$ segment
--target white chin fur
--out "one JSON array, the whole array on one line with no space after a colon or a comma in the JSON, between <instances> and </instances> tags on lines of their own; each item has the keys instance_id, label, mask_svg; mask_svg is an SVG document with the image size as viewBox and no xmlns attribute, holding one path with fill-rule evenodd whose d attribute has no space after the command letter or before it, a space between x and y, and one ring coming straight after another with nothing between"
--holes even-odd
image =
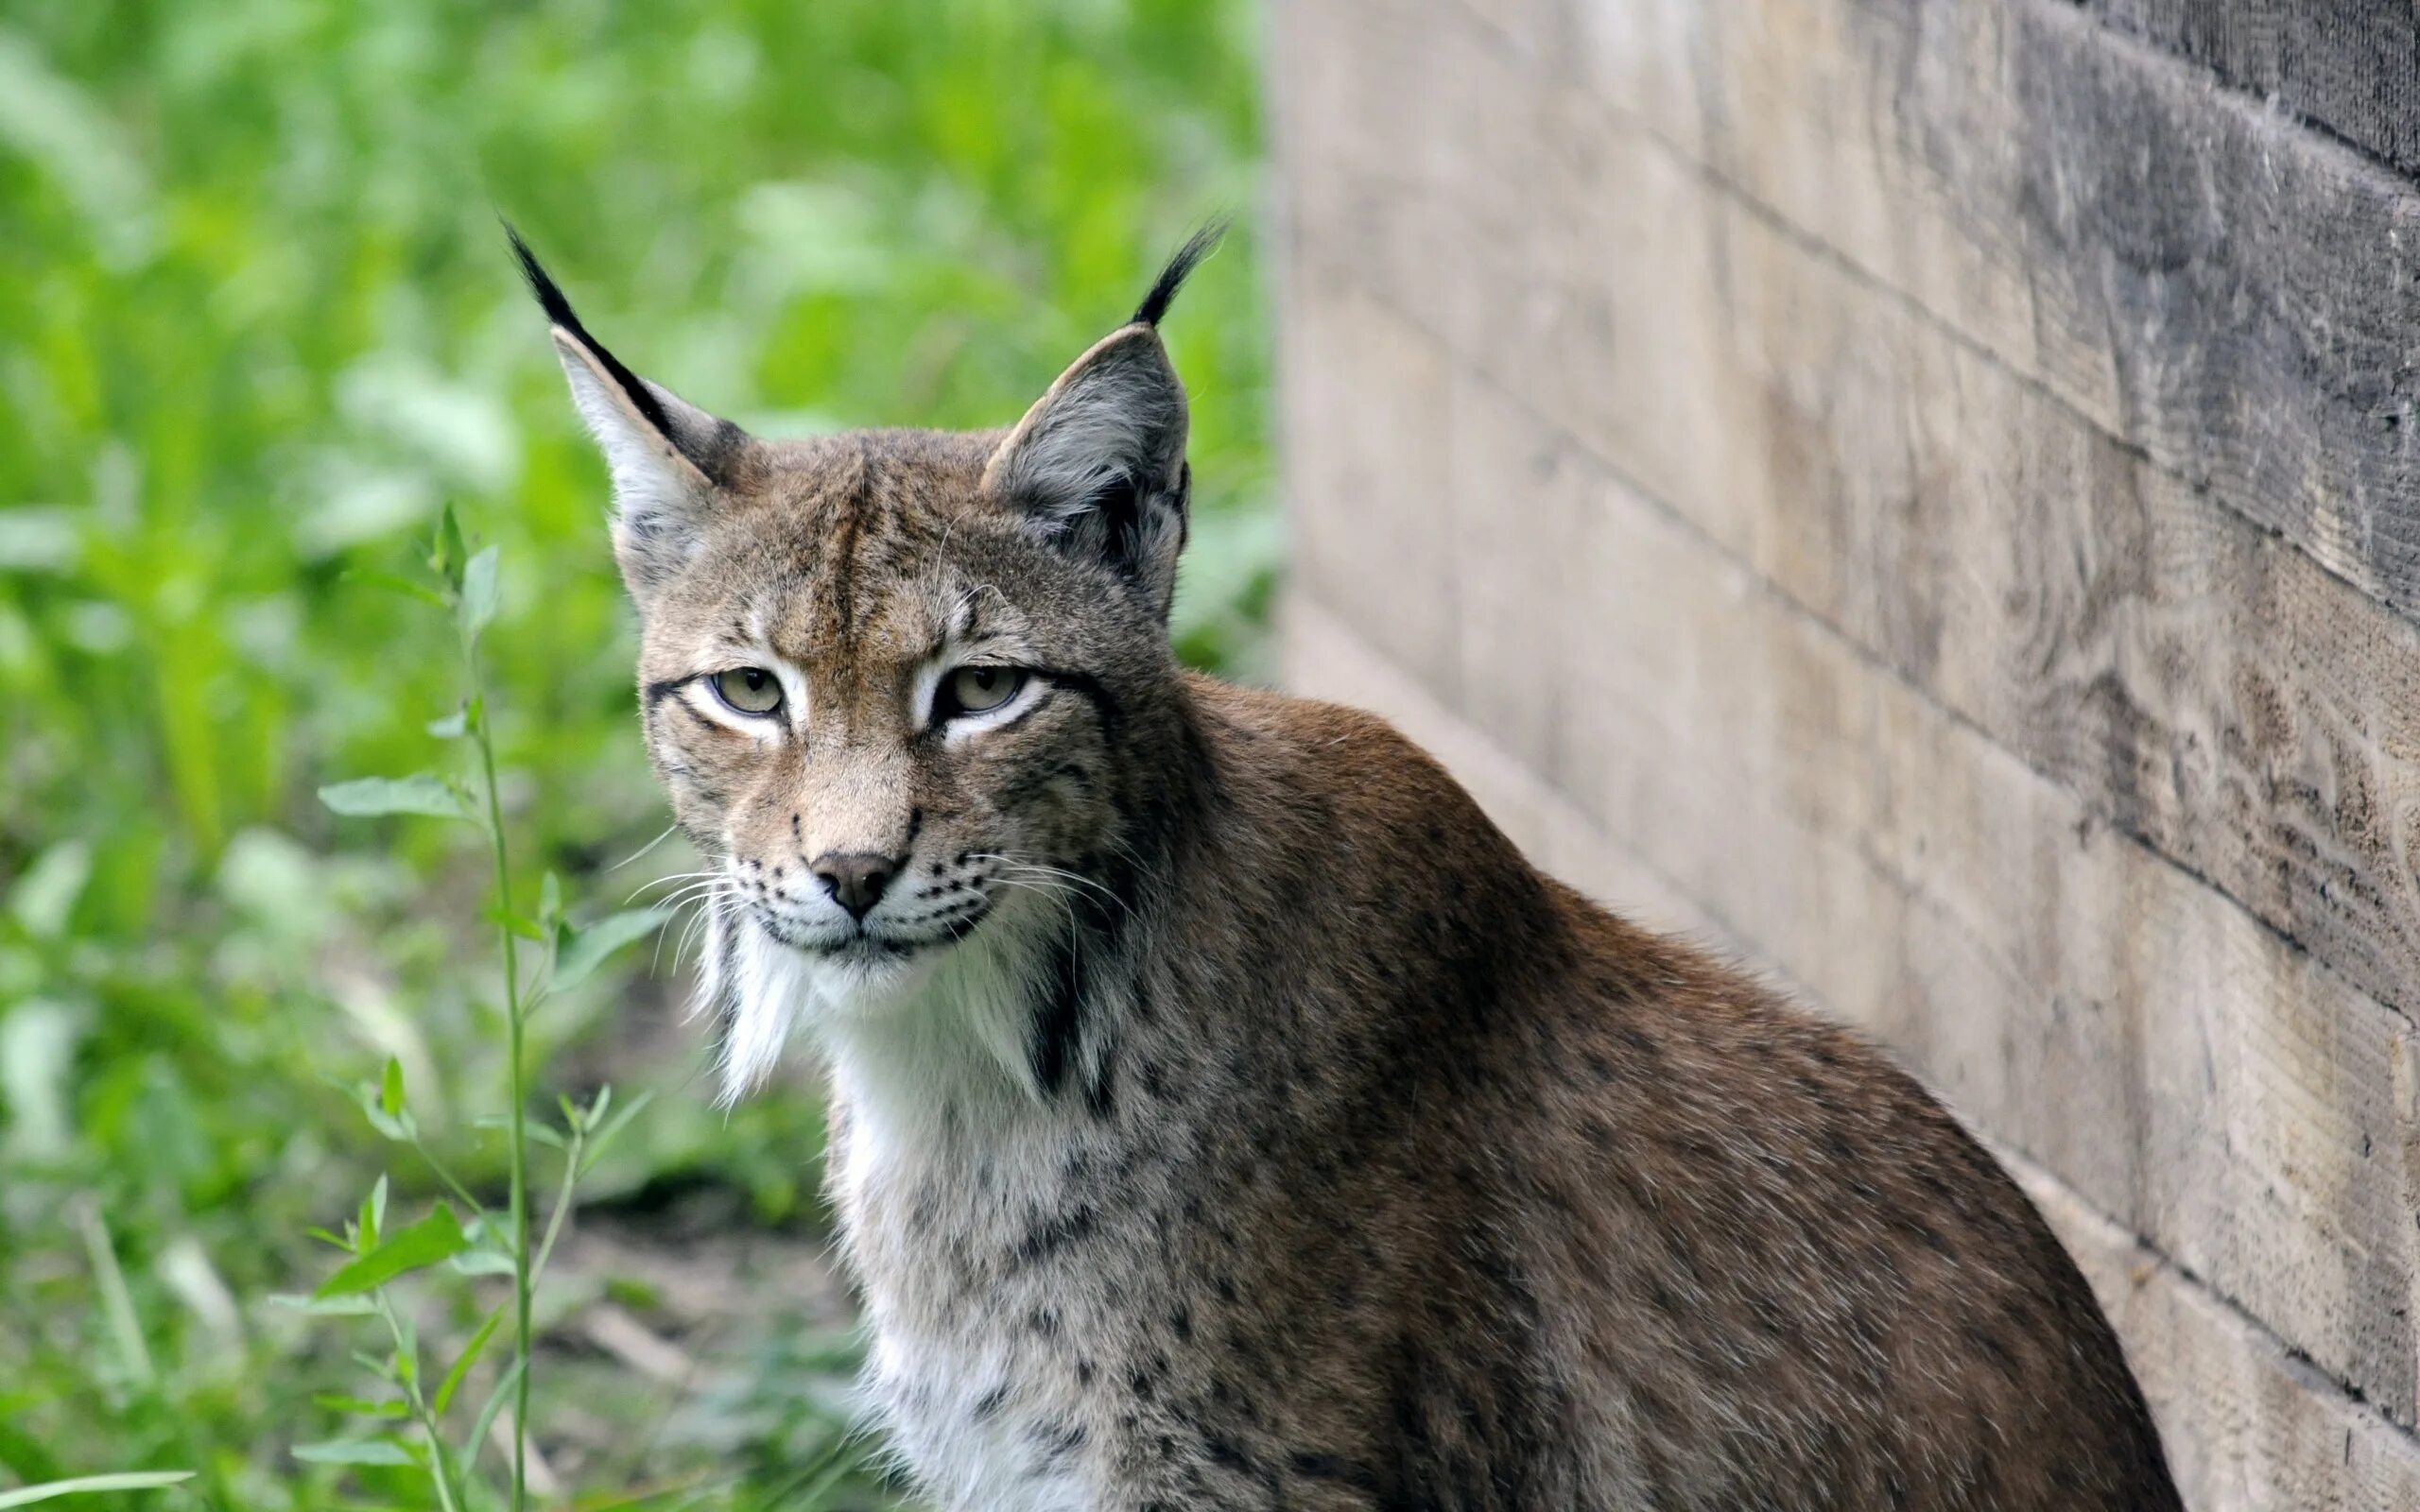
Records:
<instances>
[{"instance_id":1,"label":"white chin fur","mask_svg":"<svg viewBox=\"0 0 2420 1512\"><path fill-rule=\"evenodd\" d=\"M709 919L697 1010L725 1016L718 1100L728 1108L763 1084L801 1028L815 1030L840 1055L871 1040L895 1049L903 1040L955 1060L952 1048L994 1066L1018 1087L1033 1092L1026 1052L1032 983L1046 954L1047 917L1011 899L968 940L899 962L868 964L821 957L781 944L745 916L727 918L719 910Z\"/></svg>"},{"instance_id":2,"label":"white chin fur","mask_svg":"<svg viewBox=\"0 0 2420 1512\"><path fill-rule=\"evenodd\" d=\"M700 1005L709 1010L719 1008L726 1017L720 1063L720 1102L728 1108L769 1077L799 1022L813 989L811 964L804 955L779 944L748 919L726 919L718 915L709 924Z\"/></svg>"}]
</instances>

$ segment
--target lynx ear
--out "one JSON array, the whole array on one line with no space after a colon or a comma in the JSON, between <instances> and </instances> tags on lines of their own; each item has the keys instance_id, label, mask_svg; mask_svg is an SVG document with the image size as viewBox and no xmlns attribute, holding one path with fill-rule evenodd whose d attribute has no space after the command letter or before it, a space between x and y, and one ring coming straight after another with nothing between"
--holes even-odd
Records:
<instances>
[{"instance_id":1,"label":"lynx ear","mask_svg":"<svg viewBox=\"0 0 2420 1512\"><path fill-rule=\"evenodd\" d=\"M613 535L617 560L631 594L643 602L693 556L735 461L751 439L740 428L686 404L668 390L636 376L588 333L564 296L510 225L506 232L531 289L552 322L552 336L579 411L606 458L613 484L614 506Z\"/></svg>"},{"instance_id":2,"label":"lynx ear","mask_svg":"<svg viewBox=\"0 0 2420 1512\"><path fill-rule=\"evenodd\" d=\"M1167 266L1131 322L1101 340L1063 373L994 453L985 473L986 491L1024 515L1069 551L1104 561L1134 582L1165 618L1173 594L1177 559L1185 538L1189 472L1185 460L1188 417L1186 395L1155 327L1184 278L1214 245L1224 227L1215 225L1197 233Z\"/></svg>"},{"instance_id":3,"label":"lynx ear","mask_svg":"<svg viewBox=\"0 0 2420 1512\"><path fill-rule=\"evenodd\" d=\"M1176 557L1184 536L1186 404L1184 391L1154 329L1139 324L1127 326L1096 345L1057 380L993 455L986 472L986 491L1023 514L1072 552L1103 560L1147 589L1163 611L1174 576Z\"/></svg>"}]
</instances>

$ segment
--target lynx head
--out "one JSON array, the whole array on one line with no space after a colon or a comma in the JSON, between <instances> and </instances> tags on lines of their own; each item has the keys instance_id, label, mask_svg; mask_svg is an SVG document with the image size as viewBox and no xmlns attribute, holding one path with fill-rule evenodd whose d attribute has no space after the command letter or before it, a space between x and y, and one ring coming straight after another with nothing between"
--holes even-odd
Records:
<instances>
[{"instance_id":1,"label":"lynx head","mask_svg":"<svg viewBox=\"0 0 2420 1512\"><path fill-rule=\"evenodd\" d=\"M517 236L512 245L544 311L579 414L602 450L613 481L613 549L642 625L639 681L646 741L679 823L707 859L706 1004L722 1016L727 1097L762 1079L796 1024L873 1025L940 1011L964 1011L1011 1078L1040 1093L1064 1071L1064 1051L1037 1041L1025 1005L1070 945L1063 936L1120 893L1182 692L1166 628L1187 515L1186 399L1156 327L1179 284L1216 241L1214 228L1179 251L1132 318L1079 357L1011 429L973 433L884 430L787 441L759 439L635 375L589 333Z\"/></svg>"}]
</instances>

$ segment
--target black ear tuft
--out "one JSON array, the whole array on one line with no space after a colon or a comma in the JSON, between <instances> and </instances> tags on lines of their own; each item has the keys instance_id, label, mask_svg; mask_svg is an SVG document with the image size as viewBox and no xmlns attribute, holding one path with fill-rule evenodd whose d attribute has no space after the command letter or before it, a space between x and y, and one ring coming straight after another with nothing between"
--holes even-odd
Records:
<instances>
[{"instance_id":1,"label":"black ear tuft","mask_svg":"<svg viewBox=\"0 0 2420 1512\"><path fill-rule=\"evenodd\" d=\"M631 371L590 335L561 290L510 223L502 228L531 291L552 324L551 341L581 421L602 452L613 480L614 549L631 593L644 609L666 581L694 557L720 505L720 490L730 488L752 454L752 441L739 426L713 416Z\"/></svg>"},{"instance_id":2,"label":"black ear tuft","mask_svg":"<svg viewBox=\"0 0 2420 1512\"><path fill-rule=\"evenodd\" d=\"M1232 217L1221 215L1198 229L1168 261L1130 322L1157 327L1182 285L1194 268L1215 249L1229 229Z\"/></svg>"},{"instance_id":3,"label":"black ear tuft","mask_svg":"<svg viewBox=\"0 0 2420 1512\"><path fill-rule=\"evenodd\" d=\"M599 362L642 417L668 438L678 441L679 434L653 390L587 331L563 293L540 264L532 251L509 220L501 223L525 280L552 324L567 333Z\"/></svg>"},{"instance_id":4,"label":"black ear tuft","mask_svg":"<svg viewBox=\"0 0 2420 1512\"><path fill-rule=\"evenodd\" d=\"M583 337L587 335L564 294L543 267L525 240L509 221L499 221L526 282L551 321Z\"/></svg>"}]
</instances>

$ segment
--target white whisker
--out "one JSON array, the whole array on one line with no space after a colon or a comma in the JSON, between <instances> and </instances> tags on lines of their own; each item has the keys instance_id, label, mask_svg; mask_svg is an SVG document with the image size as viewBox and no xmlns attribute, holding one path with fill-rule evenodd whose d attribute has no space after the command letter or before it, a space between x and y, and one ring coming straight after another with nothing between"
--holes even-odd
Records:
<instances>
[{"instance_id":1,"label":"white whisker","mask_svg":"<svg viewBox=\"0 0 2420 1512\"><path fill-rule=\"evenodd\" d=\"M625 906L648 891L678 883L722 877L725 873L720 868L668 874L646 882L633 888L623 901Z\"/></svg>"},{"instance_id":2,"label":"white whisker","mask_svg":"<svg viewBox=\"0 0 2420 1512\"><path fill-rule=\"evenodd\" d=\"M978 853L969 859L993 862L1020 875L1047 877L1063 884L1080 887L1103 901L1114 903L1131 913L1131 905L1113 890L1096 880L1066 869L1001 853Z\"/></svg>"},{"instance_id":3,"label":"white whisker","mask_svg":"<svg viewBox=\"0 0 2420 1512\"><path fill-rule=\"evenodd\" d=\"M668 825L656 836L630 855L605 868L608 871L616 870L634 862L648 854L677 831L678 824Z\"/></svg>"}]
</instances>

